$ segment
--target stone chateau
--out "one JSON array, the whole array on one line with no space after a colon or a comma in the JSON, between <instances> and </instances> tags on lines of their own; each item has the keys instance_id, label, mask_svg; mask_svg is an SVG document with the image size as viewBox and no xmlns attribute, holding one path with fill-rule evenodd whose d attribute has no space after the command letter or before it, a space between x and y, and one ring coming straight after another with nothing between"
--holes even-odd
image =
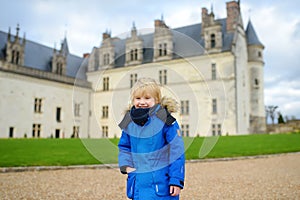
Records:
<instances>
[{"instance_id":1,"label":"stone chateau","mask_svg":"<svg viewBox=\"0 0 300 200\"><path fill-rule=\"evenodd\" d=\"M180 112L174 114L181 126L183 134L191 137L196 136L231 135L257 133L266 132L264 104L264 61L263 54L264 46L260 41L250 19L244 28L239 1L226 2L227 18L216 19L213 12L203 8L199 16L200 23L177 28L170 28L163 19L154 21L154 27L152 31L138 30L134 23L126 38L113 37L107 32L103 33L102 44L93 48L91 52L81 57L72 54L69 50L66 37L62 42L60 49L52 48L26 39L25 34L21 37L19 25L14 35L9 27L8 32L0 31L0 138L20 138L24 137L33 138L66 138L75 137L86 138L119 137L121 132L118 125L128 107L130 89L137 79L145 76L155 78L162 86L164 95L173 97L179 102Z\"/></svg>"}]
</instances>

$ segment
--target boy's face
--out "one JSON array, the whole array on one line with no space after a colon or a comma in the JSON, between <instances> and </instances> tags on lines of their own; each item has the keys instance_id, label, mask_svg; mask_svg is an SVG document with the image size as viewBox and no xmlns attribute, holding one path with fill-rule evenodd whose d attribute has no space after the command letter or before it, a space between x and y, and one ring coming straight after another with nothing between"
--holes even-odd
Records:
<instances>
[{"instance_id":1,"label":"boy's face","mask_svg":"<svg viewBox=\"0 0 300 200\"><path fill-rule=\"evenodd\" d=\"M155 99L155 98L148 94L146 94L139 96L140 95L135 96L133 100L133 103L136 108L149 108L154 106L156 102Z\"/></svg>"}]
</instances>

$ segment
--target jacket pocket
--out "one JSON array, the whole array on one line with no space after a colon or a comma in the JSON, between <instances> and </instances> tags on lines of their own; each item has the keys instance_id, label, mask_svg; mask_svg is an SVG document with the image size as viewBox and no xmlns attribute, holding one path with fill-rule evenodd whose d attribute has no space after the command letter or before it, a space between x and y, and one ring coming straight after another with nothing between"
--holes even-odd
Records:
<instances>
[{"instance_id":1,"label":"jacket pocket","mask_svg":"<svg viewBox=\"0 0 300 200\"><path fill-rule=\"evenodd\" d=\"M133 173L128 173L127 182L127 186L126 190L127 196L130 200L131 199L134 197L134 190L136 177L135 173L131 172Z\"/></svg>"},{"instance_id":2,"label":"jacket pocket","mask_svg":"<svg viewBox=\"0 0 300 200\"><path fill-rule=\"evenodd\" d=\"M169 177L166 170L159 170L153 173L155 173L154 184L155 182L155 191L158 196L168 196L170 195L169 186Z\"/></svg>"}]
</instances>

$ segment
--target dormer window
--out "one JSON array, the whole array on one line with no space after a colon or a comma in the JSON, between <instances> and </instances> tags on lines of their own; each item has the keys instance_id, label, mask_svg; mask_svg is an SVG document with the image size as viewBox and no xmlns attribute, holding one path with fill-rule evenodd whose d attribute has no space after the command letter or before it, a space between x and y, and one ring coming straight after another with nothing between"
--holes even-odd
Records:
<instances>
[{"instance_id":1,"label":"dormer window","mask_svg":"<svg viewBox=\"0 0 300 200\"><path fill-rule=\"evenodd\" d=\"M59 63L58 61L56 69L56 74L62 75L63 69L63 65L60 61Z\"/></svg>"},{"instance_id":2,"label":"dormer window","mask_svg":"<svg viewBox=\"0 0 300 200\"><path fill-rule=\"evenodd\" d=\"M109 65L110 61L109 57L109 53L107 53L103 55L103 64L105 65Z\"/></svg>"},{"instance_id":3,"label":"dormer window","mask_svg":"<svg viewBox=\"0 0 300 200\"><path fill-rule=\"evenodd\" d=\"M12 52L11 63L16 64L18 65L19 63L20 58L20 54L19 51L13 50Z\"/></svg>"},{"instance_id":4,"label":"dormer window","mask_svg":"<svg viewBox=\"0 0 300 200\"><path fill-rule=\"evenodd\" d=\"M211 34L210 39L211 39L210 43L211 41L211 48L215 48L216 46L216 41L215 34Z\"/></svg>"},{"instance_id":5,"label":"dormer window","mask_svg":"<svg viewBox=\"0 0 300 200\"><path fill-rule=\"evenodd\" d=\"M159 56L162 56L162 44L159 44Z\"/></svg>"},{"instance_id":6,"label":"dormer window","mask_svg":"<svg viewBox=\"0 0 300 200\"><path fill-rule=\"evenodd\" d=\"M130 59L131 61L135 61L138 60L138 49L132 49L130 52Z\"/></svg>"},{"instance_id":7,"label":"dormer window","mask_svg":"<svg viewBox=\"0 0 300 200\"><path fill-rule=\"evenodd\" d=\"M161 43L163 44L159 44L159 56L166 56L167 54L167 43Z\"/></svg>"}]
</instances>

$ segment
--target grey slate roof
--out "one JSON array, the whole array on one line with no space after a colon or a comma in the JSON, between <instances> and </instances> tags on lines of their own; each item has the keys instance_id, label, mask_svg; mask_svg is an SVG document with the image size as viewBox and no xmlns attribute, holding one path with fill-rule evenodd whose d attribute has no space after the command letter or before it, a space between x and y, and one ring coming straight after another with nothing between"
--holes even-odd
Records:
<instances>
[{"instance_id":1,"label":"grey slate roof","mask_svg":"<svg viewBox=\"0 0 300 200\"><path fill-rule=\"evenodd\" d=\"M247 43L249 45L259 45L264 46L260 41L258 38L253 26L251 21L250 19L246 29Z\"/></svg>"},{"instance_id":2,"label":"grey slate roof","mask_svg":"<svg viewBox=\"0 0 300 200\"><path fill-rule=\"evenodd\" d=\"M173 50L173 59L184 57L188 57L205 54L204 44L204 40L201 36L201 31L202 27L201 23L197 23L199 24L195 24L183 27L172 29L174 49ZM149 34L141 35L138 36L143 40L143 63L151 63L153 60L153 42L154 32ZM115 67L121 67L125 65L125 60L126 38L121 40L114 40L113 44L115 47ZM226 33L226 19L220 19L216 21L222 25L222 29L223 43L222 51L228 51L231 49L231 45L233 38L234 33Z\"/></svg>"},{"instance_id":3,"label":"grey slate roof","mask_svg":"<svg viewBox=\"0 0 300 200\"><path fill-rule=\"evenodd\" d=\"M24 65L27 67L36 69L44 71L51 71L51 63L54 49L35 42L28 40L26 40L25 49ZM81 66L81 65L83 61L85 59L72 54L67 54L67 67L66 74L67 76L75 78L77 72ZM0 59L4 59L5 55L7 39L8 34L2 31L0 31ZM63 44L63 51L68 52L68 48L67 41L68 40L64 39ZM82 74L76 78L85 79L86 79L86 75L82 76Z\"/></svg>"},{"instance_id":4,"label":"grey slate roof","mask_svg":"<svg viewBox=\"0 0 300 200\"><path fill-rule=\"evenodd\" d=\"M174 49L173 52L173 59L184 57L189 57L198 55L202 55L205 53L204 46L204 40L201 36L201 31L202 27L201 23L191 25L178 28L172 29ZM53 48L48 47L28 40L26 40L25 53L25 66L28 67L45 71L51 71L51 62L53 54ZM87 71L88 60L68 53L69 51L67 41L65 38L63 44L63 51L67 53L67 76L74 77L86 80L86 76L85 72ZM153 60L153 41L154 33L151 33L138 36L143 40L143 63L151 63ZM113 44L115 47L115 67L123 67L125 64L125 51L126 39L120 39L118 40L113 40ZM222 36L223 40L222 51L228 51L231 49L234 33L227 33L226 28L226 18L217 20L222 26ZM246 31L246 35L248 44L254 44L263 45L259 40L252 25L251 21L249 21ZM0 59L5 59L5 47L7 39L7 33L0 31Z\"/></svg>"}]
</instances>

